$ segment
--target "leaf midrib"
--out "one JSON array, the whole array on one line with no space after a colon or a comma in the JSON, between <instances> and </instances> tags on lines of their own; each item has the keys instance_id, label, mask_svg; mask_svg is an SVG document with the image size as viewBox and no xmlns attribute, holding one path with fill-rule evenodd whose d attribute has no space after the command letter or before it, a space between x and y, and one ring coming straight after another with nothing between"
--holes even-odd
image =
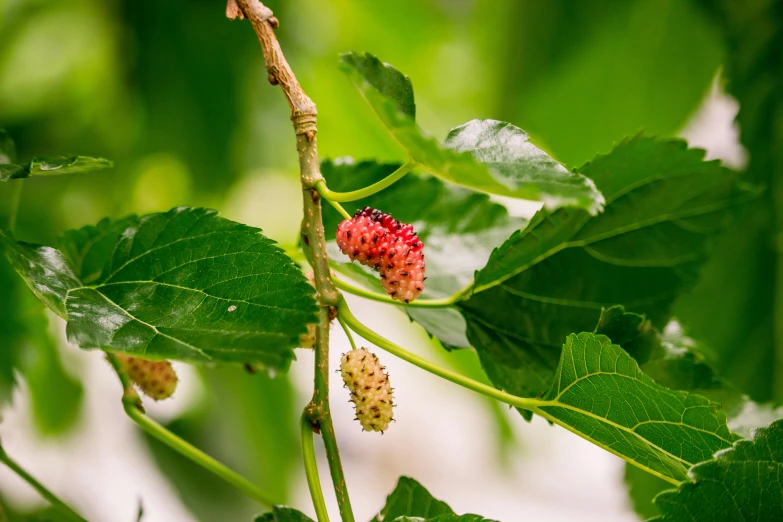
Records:
<instances>
[{"instance_id":1,"label":"leaf midrib","mask_svg":"<svg viewBox=\"0 0 783 522\"><path fill-rule=\"evenodd\" d=\"M109 303L118 309L129 318L147 326L153 330L155 334L170 339L175 342L191 349L200 354L208 360L214 359L200 349L181 340L159 331L157 327L142 320L136 317L102 293L96 290L99 295ZM113 340L122 327L121 327L112 333L111 340ZM151 340L145 344L143 352L146 353L149 346L152 341ZM66 296L66 301L67 303L68 296Z\"/></svg>"},{"instance_id":2,"label":"leaf midrib","mask_svg":"<svg viewBox=\"0 0 783 522\"><path fill-rule=\"evenodd\" d=\"M636 378L614 372L608 372L598 371L592 372L586 376L578 378L570 383L564 388L558 392L557 396L552 399L547 400L567 409L592 415L597 419L605 418L591 412L577 408L572 405L560 401L561 396L575 385L596 375L609 375L631 380L653 390L657 393L661 393L653 385ZM634 430L641 425L650 424L657 424L680 425L685 427L693 431L711 435L730 445L733 441L725 439L716 433L705 430L686 424L682 421L678 422L666 420L657 420L649 419L649 420L638 422L634 425L626 428L630 430ZM683 415L689 408L683 404ZM607 419L606 419L606 423L617 424ZM676 397L676 393L669 394Z\"/></svg>"},{"instance_id":3,"label":"leaf midrib","mask_svg":"<svg viewBox=\"0 0 783 522\"><path fill-rule=\"evenodd\" d=\"M648 467L633 459L629 456L621 453L613 448L595 439L583 432L564 422L542 408L547 406L552 407L547 401L543 401L532 399L531 402L538 402L539 405L531 407L530 411L570 431L578 436L615 455L637 467L671 484L679 485L682 481ZM637 434L631 433L654 449L656 446L645 439L641 439ZM683 468L683 481L687 478L687 468ZM669 453L661 450L664 454ZM556 405L553 407L560 407Z\"/></svg>"},{"instance_id":4,"label":"leaf midrib","mask_svg":"<svg viewBox=\"0 0 783 522\"><path fill-rule=\"evenodd\" d=\"M556 246L537 256L531 261L504 275L495 279L489 283L474 288L473 294L482 292L500 284L527 270L531 267L567 248L580 247L628 233L644 229L661 223L675 221L679 219L701 215L730 207L737 202L723 202L677 213L670 213L622 227L614 229L587 239L563 242ZM578 234L589 220L585 220L573 233L572 237ZM528 232L522 237L527 237Z\"/></svg>"},{"instance_id":5,"label":"leaf midrib","mask_svg":"<svg viewBox=\"0 0 783 522\"><path fill-rule=\"evenodd\" d=\"M120 281L91 286L84 286L72 289L67 292L73 290L90 289L95 290L100 293L100 288L107 286L130 284L148 284L176 288L185 291L196 292L208 297L232 303L243 303L251 306L264 308L298 312L299 310L295 308L289 308L259 303L255 303L242 299L232 299L211 294L201 289L186 287L174 284L150 280L146 281L141 280L137 281ZM248 277L254 277L257 275L287 275L285 274L268 273L255 274L231 279L220 282L223 283Z\"/></svg>"},{"instance_id":6,"label":"leaf midrib","mask_svg":"<svg viewBox=\"0 0 783 522\"><path fill-rule=\"evenodd\" d=\"M161 245L155 246L132 258L123 263L120 267L116 269L106 277L105 283L107 283L126 267L149 254L158 250L172 246L181 242L208 237L221 232L226 233L230 233L230 230L215 230L204 234L179 238L173 241ZM136 234L135 233L131 241L135 241ZM114 251L112 254L112 259L114 256ZM120 243L118 242L115 249ZM203 260L207 258L199 258Z\"/></svg>"}]
</instances>

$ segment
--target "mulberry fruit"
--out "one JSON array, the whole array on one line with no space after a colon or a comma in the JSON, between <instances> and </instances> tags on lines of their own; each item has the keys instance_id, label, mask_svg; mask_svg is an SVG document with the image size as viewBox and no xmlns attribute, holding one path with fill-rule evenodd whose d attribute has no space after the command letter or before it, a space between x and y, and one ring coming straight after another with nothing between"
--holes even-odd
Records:
<instances>
[{"instance_id":1,"label":"mulberry fruit","mask_svg":"<svg viewBox=\"0 0 783 522\"><path fill-rule=\"evenodd\" d=\"M340 371L346 386L351 392L351 400L355 405L356 417L365 431L385 431L393 419L393 403L392 390L385 368L381 366L376 356L364 348L348 352L342 355Z\"/></svg>"},{"instance_id":2,"label":"mulberry fruit","mask_svg":"<svg viewBox=\"0 0 783 522\"><path fill-rule=\"evenodd\" d=\"M136 386L146 395L156 401L164 400L172 396L177 386L178 378L172 366L170 361L152 361L119 353L115 355L125 371Z\"/></svg>"},{"instance_id":3,"label":"mulberry fruit","mask_svg":"<svg viewBox=\"0 0 783 522\"><path fill-rule=\"evenodd\" d=\"M298 347L303 348L314 349L316 340L316 323L311 323L307 325L307 332L300 335Z\"/></svg>"},{"instance_id":4,"label":"mulberry fruit","mask_svg":"<svg viewBox=\"0 0 783 522\"><path fill-rule=\"evenodd\" d=\"M389 215L366 206L354 214L353 218L340 223L336 234L338 246L344 254L364 265L369 266L380 272L381 284L392 298L407 303L412 301L420 295L423 289L425 266L422 242L414 231L412 225L400 223Z\"/></svg>"}]
</instances>

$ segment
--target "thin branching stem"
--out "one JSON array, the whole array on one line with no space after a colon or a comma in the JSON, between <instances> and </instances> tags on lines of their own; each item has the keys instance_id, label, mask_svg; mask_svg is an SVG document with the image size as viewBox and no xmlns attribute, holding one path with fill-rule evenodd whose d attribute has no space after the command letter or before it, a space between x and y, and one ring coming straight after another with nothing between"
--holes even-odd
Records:
<instances>
[{"instance_id":1,"label":"thin branching stem","mask_svg":"<svg viewBox=\"0 0 783 522\"><path fill-rule=\"evenodd\" d=\"M317 303L319 308L316 332L314 390L312 399L304 411L312 430L321 433L325 448L342 521L355 522L349 498L331 419L328 396L329 364L329 330L332 311L341 297L331 278L327 253L322 216L321 197L315 187L322 179L317 148L317 107L300 86L281 49L275 34L279 22L270 9L257 0L228 0L226 13L229 18L248 18L260 42L270 83L280 86L289 104L299 158L300 176L303 192L303 219L301 229L302 244L308 250L307 257L313 269ZM349 217L343 209L342 214Z\"/></svg>"},{"instance_id":2,"label":"thin branching stem","mask_svg":"<svg viewBox=\"0 0 783 522\"><path fill-rule=\"evenodd\" d=\"M310 493L316 513L318 522L329 522L329 518L323 494L317 467L314 445L312 427L306 414L303 412L300 421L300 431L305 473Z\"/></svg>"},{"instance_id":3,"label":"thin branching stem","mask_svg":"<svg viewBox=\"0 0 783 522\"><path fill-rule=\"evenodd\" d=\"M256 486L233 470L171 432L144 414L140 399L121 364L114 354L107 353L107 358L114 368L123 387L123 394L122 401L124 409L129 418L150 435L192 461L220 477L250 498L271 510L276 503L270 499Z\"/></svg>"},{"instance_id":4,"label":"thin branching stem","mask_svg":"<svg viewBox=\"0 0 783 522\"><path fill-rule=\"evenodd\" d=\"M454 383L483 395L517 408L528 410L553 423L557 424L581 437L586 438L592 442L597 443L560 419L551 415L545 408L555 405L551 401L533 398L519 397L497 389L438 365L404 349L370 329L359 321L351 312L346 302L342 300L338 305L338 312L350 328L364 338L392 354L428 372ZM650 473L674 485L680 485L676 479L648 468L642 468ZM626 456L607 446L600 446L635 465L639 465Z\"/></svg>"},{"instance_id":5,"label":"thin branching stem","mask_svg":"<svg viewBox=\"0 0 783 522\"><path fill-rule=\"evenodd\" d=\"M345 219L351 219L352 217L344 208L339 202L332 200L327 199L326 201Z\"/></svg>"},{"instance_id":6,"label":"thin branching stem","mask_svg":"<svg viewBox=\"0 0 783 522\"><path fill-rule=\"evenodd\" d=\"M386 295L359 287L333 276L332 279L336 287L339 289L358 296L384 303L412 308L442 308L452 306L457 302L461 300L470 287L448 297L440 299L418 299L409 303L405 303L397 301Z\"/></svg>"},{"instance_id":7,"label":"thin branching stem","mask_svg":"<svg viewBox=\"0 0 783 522\"><path fill-rule=\"evenodd\" d=\"M347 192L336 192L329 189L326 184L325 180L319 180L315 186L323 198L331 202L349 202L358 200L375 194L387 188L399 180L407 174L414 168L415 164L414 160L409 160L399 168L383 179L373 184L358 190Z\"/></svg>"},{"instance_id":8,"label":"thin branching stem","mask_svg":"<svg viewBox=\"0 0 783 522\"><path fill-rule=\"evenodd\" d=\"M513 406L530 410L535 408L540 403L535 399L523 398L512 395L438 365L406 350L378 334L358 320L352 313L346 302L342 300L338 305L338 315L344 320L348 327L369 341L398 357L422 369L459 385Z\"/></svg>"},{"instance_id":9,"label":"thin branching stem","mask_svg":"<svg viewBox=\"0 0 783 522\"><path fill-rule=\"evenodd\" d=\"M356 345L354 341L353 336L348 326L343 318L338 315L337 318L347 337L353 350L357 349Z\"/></svg>"},{"instance_id":10,"label":"thin branching stem","mask_svg":"<svg viewBox=\"0 0 783 522\"><path fill-rule=\"evenodd\" d=\"M61 500L23 468L11 458L7 454L4 449L0 445L0 461L15 473L32 487L68 520L75 522L88 522L83 518L76 511Z\"/></svg>"}]
</instances>

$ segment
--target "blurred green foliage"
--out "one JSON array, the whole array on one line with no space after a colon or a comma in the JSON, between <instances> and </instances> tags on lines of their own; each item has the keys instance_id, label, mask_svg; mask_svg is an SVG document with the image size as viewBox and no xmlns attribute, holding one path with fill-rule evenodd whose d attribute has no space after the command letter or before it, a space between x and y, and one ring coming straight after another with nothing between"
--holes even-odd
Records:
<instances>
[{"instance_id":1,"label":"blurred green foliage","mask_svg":"<svg viewBox=\"0 0 783 522\"><path fill-rule=\"evenodd\" d=\"M211 206L266 230L281 243L293 244L300 214L294 143L282 94L269 87L255 36L247 23L226 20L222 3L175 0L0 0L0 124L15 138L20 157L76 153L106 157L116 162L114 170L26 181L16 235L21 240L50 244L63 230L97 222L101 217L167 210L176 205ZM568 0L401 0L394 2L279 0L267 2L281 22L278 34L289 61L319 109L319 147L323 158L347 155L397 161L406 157L336 66L340 51L371 51L410 76L417 92L417 121L432 135L443 139L449 129L475 117L506 120L528 131L534 141L569 166L583 164L623 137L643 129L650 134L672 135L689 119L713 80L721 59L720 34L689 0L653 0L572 2ZM297 455L293 395L286 377L238 376L236 368L203 371L209 399L169 428L235 466L283 502ZM251 505L151 440L150 448L193 512L202 520L233 520L252 511ZM22 360L22 349L12 342L21 322L0 323L0 359ZM32 361L27 377L38 395L51 394L55 382L39 375L54 370L32 355ZM3 260L0 269L0 310L25 289L12 279ZM35 409L41 430L57 433L72 423ZM0 185L0 224L7 221L11 183ZM0 372L0 390L7 400L12 374ZM79 401L80 392L72 381L70 400ZM247 197L248 188L259 191L257 198ZM274 196L261 192L274 186Z\"/></svg>"},{"instance_id":2,"label":"blurred green foliage","mask_svg":"<svg viewBox=\"0 0 783 522\"><path fill-rule=\"evenodd\" d=\"M692 294L683 298L676 312L693 332L701 337L716 352L719 371L757 400L783 401L783 261L780 238L783 222L781 211L783 207L783 74L783 3L772 0L754 0L741 3L703 0L704 10L724 35L726 89L741 104L737 119L741 132L741 140L751 157L744 177L767 188L761 199L749 206L716 246L700 283Z\"/></svg>"}]
</instances>

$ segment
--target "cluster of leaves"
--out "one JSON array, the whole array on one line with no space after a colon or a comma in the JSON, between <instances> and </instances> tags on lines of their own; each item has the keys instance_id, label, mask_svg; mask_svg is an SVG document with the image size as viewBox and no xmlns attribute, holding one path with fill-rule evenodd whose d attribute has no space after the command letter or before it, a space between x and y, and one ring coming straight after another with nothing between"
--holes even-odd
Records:
<instances>
[{"instance_id":1,"label":"cluster of leaves","mask_svg":"<svg viewBox=\"0 0 783 522\"><path fill-rule=\"evenodd\" d=\"M342 60L354 82L395 138L424 173L406 177L386 191L356 203L380 208L418 226L428 248L428 294L438 298L470 287L452 309L406 309L407 313L447 348L473 347L494 385L517 396L535 398L533 411L520 410L527 419L534 412L583 436L649 473L628 472L640 513L655 514L649 500L671 484L690 483L689 470L707 465L718 451L730 449L739 436L728 429L726 414L737 415L748 409L748 398L717 375L696 343L679 332L660 333L666 327L677 329L672 312L680 297L695 286L715 240L762 192L758 187L678 140L634 136L567 175L529 143L526 133L504 122L474 120L452 131L442 145L426 137L415 123L413 92L393 69L369 55L349 54ZM349 191L380 180L399 165L345 160L323 166L330 188ZM504 196L537 197L545 205L527 224L513 217L486 196L448 184L455 171L466 172L459 185ZM751 495L772 510L783 509L760 490ZM563 197L563 187L582 189L582 199ZM550 167L548 180L560 185L540 184L536 174ZM334 268L356 276L354 267L336 264ZM327 209L327 224L340 218ZM741 480L731 472L721 481ZM637 488L637 475L650 483ZM509 237L498 247L497 237Z\"/></svg>"},{"instance_id":2,"label":"cluster of leaves","mask_svg":"<svg viewBox=\"0 0 783 522\"><path fill-rule=\"evenodd\" d=\"M756 314L746 322L725 321L726 335L710 335L713 320L702 310L725 304L721 255L731 255L732 248L711 246L746 230L736 224L752 220L763 238L774 225L771 215L774 196L759 189L783 164L766 143L781 127L770 120L777 107L769 107L781 78L768 78L761 108L743 101L752 89L754 63L731 63L729 69L736 95L749 110L741 115L753 161L746 177L729 170L679 140L637 135L621 141L612 151L570 171L531 143L528 134L511 124L492 120L473 120L452 130L441 144L418 126L411 80L372 55L343 55L342 67L417 169L385 191L355 203L381 209L416 226L427 246L428 282L424 298L461 295L451 308L405 308L407 313L447 349L475 349L494 387L526 400L521 416L540 415L625 459L638 511L666 520L783 519L780 472L783 461L783 423L776 421L747 439L730 429L732 420L753 404L745 393L764 400L773 395L730 373L731 386L714 368L727 369L727 355L750 338L764 346L765 363L774 356L771 338L749 336L755 322L772 320ZM295 263L257 229L221 218L212 210L182 207L168 212L111 220L63 233L55 247L18 242L10 231L0 229L0 245L6 259L38 299L67 322L68 340L80 347L192 362L258 363L278 372L289 368L298 338L315 319L314 292ZM374 521L482 521L478 515L458 515L411 479L403 478ZM12 139L0 132L0 181L22 182L19 178L83 171L110 165L105 159L82 157L35 159L17 164ZM383 179L400 164L345 160L323 163L322 170L332 190L354 190ZM24 345L34 339L33 330L18 314L8 314L11 350L3 351L0 381L7 396ZM543 208L529 221L513 217L487 195L542 201ZM263 522L309 521L297 510L281 507L256 519ZM714 363L676 324L674 310L684 326L723 356ZM771 289L755 280L734 282L731 294L746 296ZM736 35L749 23L727 6L716 10ZM780 28L760 35L773 60L779 60ZM377 288L377 282L350 266L334 262L334 268ZM327 208L324 217L326 231L334 230L341 216ZM763 16L766 3L760 0L753 16ZM9 298L0 307L23 309Z\"/></svg>"}]
</instances>

